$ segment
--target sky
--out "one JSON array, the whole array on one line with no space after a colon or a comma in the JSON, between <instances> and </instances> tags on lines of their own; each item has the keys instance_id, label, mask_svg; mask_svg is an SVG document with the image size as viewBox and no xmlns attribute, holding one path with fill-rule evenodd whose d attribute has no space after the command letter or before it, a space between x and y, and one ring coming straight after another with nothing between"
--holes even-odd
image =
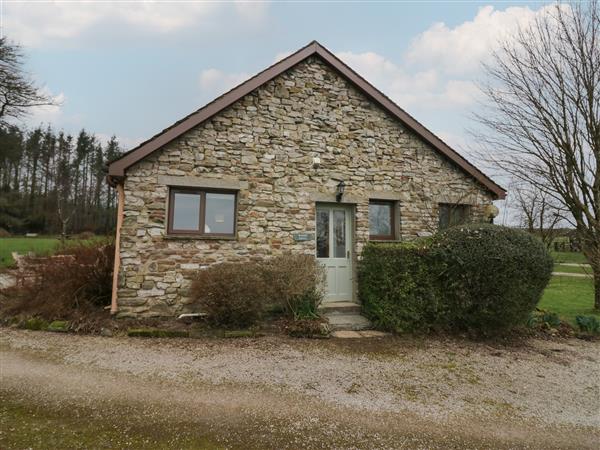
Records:
<instances>
[{"instance_id":1,"label":"sky","mask_svg":"<svg viewBox=\"0 0 600 450\"><path fill-rule=\"evenodd\" d=\"M549 2L489 2L467 1L374 2L306 1L281 2L115 1L24 1L0 0L2 34L22 46L27 59L26 69L45 91L55 97L59 106L37 108L27 122L31 126L45 123L74 134L83 127L106 141L113 133L128 150L281 58L314 40L320 42L427 127L468 158L472 145L467 130L475 126L471 116L482 98L476 84L483 79L481 64L489 58L501 39L508 39L519 25L524 25L549 9Z\"/></svg>"}]
</instances>

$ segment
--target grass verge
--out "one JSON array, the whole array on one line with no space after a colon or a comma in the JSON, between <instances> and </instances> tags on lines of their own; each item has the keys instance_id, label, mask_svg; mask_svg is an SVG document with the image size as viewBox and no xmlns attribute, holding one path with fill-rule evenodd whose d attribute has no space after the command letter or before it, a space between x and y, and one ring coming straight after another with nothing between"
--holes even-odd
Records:
<instances>
[{"instance_id":1,"label":"grass verge","mask_svg":"<svg viewBox=\"0 0 600 450\"><path fill-rule=\"evenodd\" d=\"M543 295L542 299L538 305L539 308L553 312L557 314L564 320L576 327L575 318L578 315L593 315L600 319L600 312L593 309L594 295L594 289L592 279L563 276L554 276L546 288Z\"/></svg>"}]
</instances>

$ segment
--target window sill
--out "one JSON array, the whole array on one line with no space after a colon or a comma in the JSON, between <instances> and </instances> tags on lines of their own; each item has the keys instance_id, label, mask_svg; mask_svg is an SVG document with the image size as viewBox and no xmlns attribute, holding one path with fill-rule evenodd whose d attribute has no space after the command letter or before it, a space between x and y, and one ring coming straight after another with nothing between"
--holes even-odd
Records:
<instances>
[{"instance_id":1,"label":"window sill","mask_svg":"<svg viewBox=\"0 0 600 450\"><path fill-rule=\"evenodd\" d=\"M163 236L163 240L231 240L237 240L237 236L212 236L208 235L180 234L175 235L173 234L170 234Z\"/></svg>"},{"instance_id":2,"label":"window sill","mask_svg":"<svg viewBox=\"0 0 600 450\"><path fill-rule=\"evenodd\" d=\"M403 241L400 239L383 239L373 238L369 238L369 242L386 243L398 243Z\"/></svg>"}]
</instances>

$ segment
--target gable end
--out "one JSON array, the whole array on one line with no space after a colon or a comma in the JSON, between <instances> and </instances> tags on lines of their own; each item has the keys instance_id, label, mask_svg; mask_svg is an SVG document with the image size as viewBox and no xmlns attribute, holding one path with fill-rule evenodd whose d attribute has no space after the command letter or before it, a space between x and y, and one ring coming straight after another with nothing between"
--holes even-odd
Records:
<instances>
[{"instance_id":1,"label":"gable end","mask_svg":"<svg viewBox=\"0 0 600 450\"><path fill-rule=\"evenodd\" d=\"M243 83L232 89L197 111L177 122L125 154L118 159L109 163L108 180L113 183L124 178L126 170L134 164L193 128L209 119L243 97L311 56L315 55L319 57L374 102L388 112L461 169L472 177L493 194L496 199L505 199L506 191L402 109L328 50L317 42L313 41L293 54L276 63Z\"/></svg>"}]
</instances>

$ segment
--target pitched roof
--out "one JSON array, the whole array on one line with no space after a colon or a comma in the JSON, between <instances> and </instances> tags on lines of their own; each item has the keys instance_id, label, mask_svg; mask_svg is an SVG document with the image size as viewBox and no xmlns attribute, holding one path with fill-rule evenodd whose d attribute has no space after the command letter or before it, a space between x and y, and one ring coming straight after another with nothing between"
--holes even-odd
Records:
<instances>
[{"instance_id":1,"label":"pitched roof","mask_svg":"<svg viewBox=\"0 0 600 450\"><path fill-rule=\"evenodd\" d=\"M347 80L368 97L399 120L442 154L479 182L499 199L505 198L506 191L421 124L329 51L318 42L313 41L293 54L276 63L217 98L200 109L180 120L110 163L108 173L109 177L114 179L123 178L127 169L134 164L196 126L202 123L269 81L311 56L318 56Z\"/></svg>"}]
</instances>

